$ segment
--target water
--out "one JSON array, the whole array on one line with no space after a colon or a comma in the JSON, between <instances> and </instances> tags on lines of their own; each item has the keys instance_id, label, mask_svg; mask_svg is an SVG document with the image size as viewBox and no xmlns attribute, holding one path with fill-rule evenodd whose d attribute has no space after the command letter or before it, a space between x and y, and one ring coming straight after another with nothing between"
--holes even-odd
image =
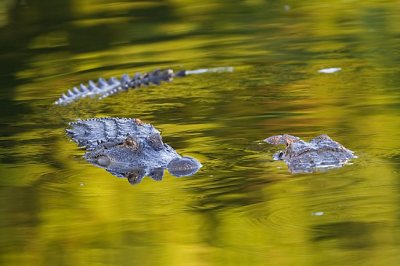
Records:
<instances>
[{"instance_id":1,"label":"water","mask_svg":"<svg viewBox=\"0 0 400 266\"><path fill-rule=\"evenodd\" d=\"M398 67L400 60L400 22L398 1L306 1L244 1L236 3L221 1L108 2L99 0L77 1L10 1L0 2L0 211L0 263L6 265L266 265L398 265L400 261L399 171L400 125L400 81ZM198 158L204 166L196 175L184 179L166 175L161 183L147 178L135 186L87 163L82 157L83 153L64 134L66 123L75 119L101 116L135 117L152 124L162 131L164 140L182 154ZM283 163L271 160L276 148L261 142L267 136L286 133L309 139L319 134L327 134L355 152L359 158L342 168L320 173L292 175ZM85 100L71 106L61 107L51 105L67 89L91 79L152 70L156 68L193 69L234 66L234 73L209 73L178 79L169 84L132 91L99 101ZM337 73L322 73L318 71L330 68L342 68Z\"/></svg>"}]
</instances>

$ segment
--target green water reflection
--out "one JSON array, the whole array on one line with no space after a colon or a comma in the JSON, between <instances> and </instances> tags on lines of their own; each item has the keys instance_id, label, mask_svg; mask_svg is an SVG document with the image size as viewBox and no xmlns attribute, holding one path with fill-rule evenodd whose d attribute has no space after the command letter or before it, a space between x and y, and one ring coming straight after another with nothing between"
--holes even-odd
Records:
<instances>
[{"instance_id":1,"label":"green water reflection","mask_svg":"<svg viewBox=\"0 0 400 266\"><path fill-rule=\"evenodd\" d=\"M400 242L399 188L400 154L400 77L398 67L400 60L400 6L397 1L309 1L302 3L295 1L138 1L9 0L0 2L0 209L0 263L4 265L359 265L398 265ZM134 186L84 162L82 152L63 135L67 121L95 116L137 117L162 130L164 140L182 154L198 158L204 166L196 175L186 178L167 176L159 183L146 177L140 185ZM283 132L307 138L325 133L357 153L358 159L343 168L315 174L291 175L284 164L270 160L276 148L262 143L262 139ZM135 90L99 101L85 100L67 107L55 107L51 104L67 89L87 80L167 67L191 69L232 65L236 72L187 77L162 86ZM319 69L338 66L343 70L333 74L321 74Z\"/></svg>"}]
</instances>

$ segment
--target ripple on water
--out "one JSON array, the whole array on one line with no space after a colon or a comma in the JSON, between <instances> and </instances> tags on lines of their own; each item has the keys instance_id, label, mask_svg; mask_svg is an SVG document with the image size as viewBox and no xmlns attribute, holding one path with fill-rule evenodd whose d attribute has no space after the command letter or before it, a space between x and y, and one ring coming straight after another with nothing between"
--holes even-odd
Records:
<instances>
[{"instance_id":1,"label":"ripple on water","mask_svg":"<svg viewBox=\"0 0 400 266\"><path fill-rule=\"evenodd\" d=\"M72 168L64 168L66 169L61 169L47 173L42 175L40 183L41 183L40 189L43 191L53 194L53 193L57 194L74 194L79 187L83 187L87 182L83 179L78 176L83 173Z\"/></svg>"},{"instance_id":2,"label":"ripple on water","mask_svg":"<svg viewBox=\"0 0 400 266\"><path fill-rule=\"evenodd\" d=\"M265 228L273 234L277 232L295 234L308 232L318 238L320 229L330 224L330 229L336 226L343 227L342 225L359 223L368 225L377 223L386 224L393 219L393 209L397 209L398 193L398 187L393 182L395 175L393 171L385 169L384 165L375 165L368 168L359 168L353 166L328 172L308 175L299 175L286 181L276 182L264 187L265 201L254 205L247 206L238 210L241 218L248 219L248 223L253 226ZM375 168L376 174L370 174L371 168ZM378 181L376 173L381 177Z\"/></svg>"},{"instance_id":3,"label":"ripple on water","mask_svg":"<svg viewBox=\"0 0 400 266\"><path fill-rule=\"evenodd\" d=\"M355 184L358 182L356 178L349 176L337 176L338 171L347 172L342 169L336 169L331 172L309 174L291 175L284 170L278 170L286 173L285 175L277 174L281 178L276 178L274 182L265 184L261 189L264 201L255 205L245 206L240 211L252 221L281 229L285 227L303 227L305 222L299 219L297 224L294 216L305 217L311 217L313 213L324 212L327 210L316 205L320 201L329 201L332 197L334 202L336 197L335 193ZM271 180L271 175L267 167L263 177ZM317 195L319 199L314 199Z\"/></svg>"}]
</instances>

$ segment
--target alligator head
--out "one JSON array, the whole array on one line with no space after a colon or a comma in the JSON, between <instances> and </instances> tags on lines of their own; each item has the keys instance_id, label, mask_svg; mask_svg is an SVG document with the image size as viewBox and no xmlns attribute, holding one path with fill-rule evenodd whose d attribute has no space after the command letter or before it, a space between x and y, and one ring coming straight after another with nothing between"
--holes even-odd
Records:
<instances>
[{"instance_id":1,"label":"alligator head","mask_svg":"<svg viewBox=\"0 0 400 266\"><path fill-rule=\"evenodd\" d=\"M332 140L328 135L322 135L318 136L308 142L304 141L297 137L285 134L270 137L264 140L266 142L273 145L278 145L283 144L287 146L285 150L276 152L273 156L273 160L283 160L288 165L289 169L292 173L298 173L311 172L323 169L341 167L351 159L356 157L353 152L337 142Z\"/></svg>"},{"instance_id":2,"label":"alligator head","mask_svg":"<svg viewBox=\"0 0 400 266\"><path fill-rule=\"evenodd\" d=\"M198 171L202 165L196 159L189 157L183 157L176 152L171 146L163 142L159 131L149 124L146 124L137 119L115 118L100 118L96 119L82 120L71 123L72 128L67 130L67 134L77 143L81 146L86 147L87 151L84 157L87 161L99 167L103 168L115 176L127 178L130 183L135 184L140 182L145 176L149 176L155 180L161 180L165 169L175 176L185 176L192 175Z\"/></svg>"}]
</instances>

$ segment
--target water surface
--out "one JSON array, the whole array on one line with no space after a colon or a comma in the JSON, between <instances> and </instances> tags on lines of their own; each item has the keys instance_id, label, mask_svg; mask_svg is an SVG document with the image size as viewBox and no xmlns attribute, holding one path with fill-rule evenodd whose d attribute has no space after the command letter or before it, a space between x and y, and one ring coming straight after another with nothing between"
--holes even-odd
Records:
<instances>
[{"instance_id":1,"label":"water surface","mask_svg":"<svg viewBox=\"0 0 400 266\"><path fill-rule=\"evenodd\" d=\"M11 0L0 3L0 208L2 215L0 222L0 262L5 265L363 265L398 265L400 242L399 178L400 164L400 74L400 22L398 1L308 1L300 4L295 1L245 1L234 3L227 1L134 1L24 1ZM87 163L82 157L83 152L63 134L67 123L76 119L103 116L136 117L162 130L163 139L181 154L196 157L205 166L193 176L180 179L167 174L161 183L147 178L135 186ZM267 136L286 133L308 139L324 133L356 152L359 158L343 168L309 174L291 175L284 163L271 160L276 148L262 142ZM99 101L88 99L66 107L52 106L53 102L67 89L92 79L153 70L157 68L192 69L233 65L235 73L207 74L177 79L172 83L135 90ZM335 67L342 69L338 73L324 74L318 70Z\"/></svg>"}]
</instances>

